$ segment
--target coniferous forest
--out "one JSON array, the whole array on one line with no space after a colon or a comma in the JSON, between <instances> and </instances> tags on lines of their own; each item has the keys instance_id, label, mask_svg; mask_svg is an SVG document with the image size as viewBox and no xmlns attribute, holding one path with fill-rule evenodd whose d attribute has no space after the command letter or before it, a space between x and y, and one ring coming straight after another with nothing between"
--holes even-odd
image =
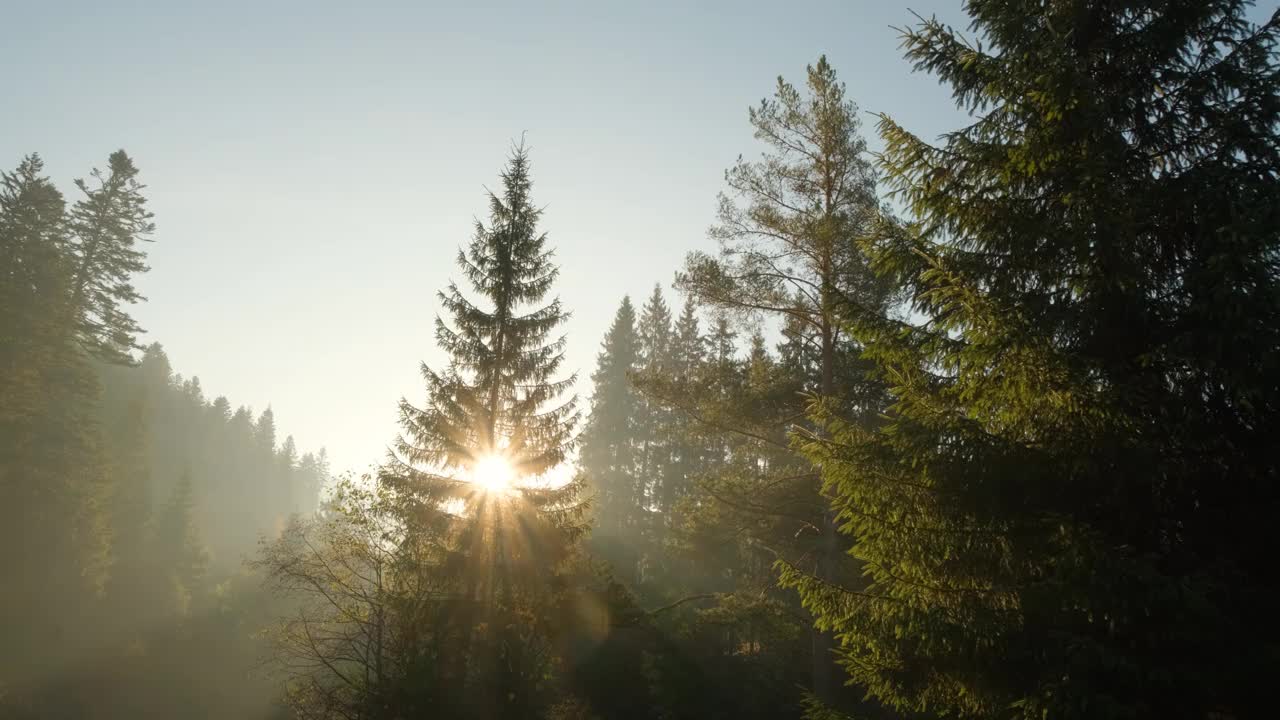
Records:
<instances>
[{"instance_id":1,"label":"coniferous forest","mask_svg":"<svg viewBox=\"0 0 1280 720\"><path fill-rule=\"evenodd\" d=\"M1280 489L1280 10L1261 17L1244 0L968 2L968 30L904 12L900 51L917 72L938 80L970 121L931 141L886 114L866 113L827 57L783 72L734 129L743 151L706 205L709 229L668 277L640 278L650 293L600 299L617 309L603 339L577 334L538 180L539 153L518 134L489 188L476 188L472 236L430 239L454 280L422 292L420 332L437 350L412 393L384 400L399 422L365 472L333 468L324 448L300 447L268 406L254 409L202 386L197 367L176 367L137 319L150 246L167 240L149 202L146 168L120 149L78 178L51 177L38 153L10 159L0 191L0 718L408 719L412 718L974 720L1269 717L1266 688L1280 667L1273 530ZM567 347L599 344L594 369L568 366Z\"/></svg>"}]
</instances>

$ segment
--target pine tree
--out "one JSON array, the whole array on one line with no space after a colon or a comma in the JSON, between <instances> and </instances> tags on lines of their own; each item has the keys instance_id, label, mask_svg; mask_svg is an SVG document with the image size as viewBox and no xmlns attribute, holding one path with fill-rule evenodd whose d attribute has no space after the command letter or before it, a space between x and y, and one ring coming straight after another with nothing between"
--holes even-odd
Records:
<instances>
[{"instance_id":1,"label":"pine tree","mask_svg":"<svg viewBox=\"0 0 1280 720\"><path fill-rule=\"evenodd\" d=\"M136 337L142 331L127 310L127 306L144 299L134 287L133 277L149 269L138 243L149 242L154 226L142 192L146 187L137 181L138 170L125 152L120 150L110 154L106 174L95 168L91 173L94 184L78 178L76 185L84 196L70 209L71 251L74 266L71 289L74 304L80 311L80 337L82 345L95 356L113 362L132 362L131 352L138 347Z\"/></svg>"},{"instance_id":2,"label":"pine tree","mask_svg":"<svg viewBox=\"0 0 1280 720\"><path fill-rule=\"evenodd\" d=\"M292 435L287 435L281 446L278 456L278 461L281 467L282 471L288 473L296 470L299 460L296 443Z\"/></svg>"},{"instance_id":3,"label":"pine tree","mask_svg":"<svg viewBox=\"0 0 1280 720\"><path fill-rule=\"evenodd\" d=\"M159 503L167 497L169 490L188 462L182 438L178 430L181 425L180 409L171 398L176 375L162 346L158 343L151 343L144 350L136 369L125 365L113 371L106 366L115 364L114 360L100 361L104 377L118 378L122 384L136 384L146 398L147 418L151 436L148 442L153 479L157 484L154 499Z\"/></svg>"},{"instance_id":4,"label":"pine tree","mask_svg":"<svg viewBox=\"0 0 1280 720\"><path fill-rule=\"evenodd\" d=\"M218 396L213 402L210 407L210 411L216 423L224 424L230 421L232 414L230 402L225 396Z\"/></svg>"},{"instance_id":5,"label":"pine tree","mask_svg":"<svg viewBox=\"0 0 1280 720\"><path fill-rule=\"evenodd\" d=\"M76 645L71 639L86 628L81 625L83 600L101 592L108 568L110 536L104 510L108 487L94 410L101 389L88 362L75 345L76 309L70 299L71 265L66 254L66 223L63 196L45 176L38 155L26 157L14 172L0 174L0 344L0 574L20 581L24 591L0 593L0 644L7 648L0 671L0 682L20 693L21 678L47 671L51 664L71 660L63 654Z\"/></svg>"},{"instance_id":6,"label":"pine tree","mask_svg":"<svg viewBox=\"0 0 1280 720\"><path fill-rule=\"evenodd\" d=\"M401 401L402 433L379 481L402 500L397 515L405 530L401 545L410 568L438 591L407 621L408 631L434 647L449 647L434 663L418 666L419 679L406 681L419 698L398 708L408 716L421 703L439 711L441 699L424 700L420 693L444 683L484 716L526 716L548 702L546 681L554 669L556 624L551 623L564 588L563 572L581 534L580 478L558 487L548 483L545 474L562 463L573 446L577 398L561 399L575 378L558 379L566 338L553 334L568 318L558 299L545 301L559 272L537 223L541 213L531 202L528 154L522 145L516 148L502 176L503 195L490 194L489 225L477 222L474 239L456 258L474 292L487 302L478 306L453 283L438 295L452 322L436 317L436 339L451 360L442 372L422 366L428 397L423 409Z\"/></svg>"},{"instance_id":7,"label":"pine tree","mask_svg":"<svg viewBox=\"0 0 1280 720\"><path fill-rule=\"evenodd\" d=\"M664 510L657 506L656 497L668 471L669 457L668 440L661 431L667 426L664 408L647 402L642 405L642 410L636 433L639 446L640 506L642 510L660 512ZM672 318L660 286L656 284L649 299L642 308L637 327L638 341L638 371L646 375L663 373L670 367L673 336Z\"/></svg>"},{"instance_id":8,"label":"pine tree","mask_svg":"<svg viewBox=\"0 0 1280 720\"><path fill-rule=\"evenodd\" d=\"M691 374L702 362L705 356L706 344L701 333L697 305L690 299L685 304L675 326L675 334L672 352L673 372L683 375Z\"/></svg>"},{"instance_id":9,"label":"pine tree","mask_svg":"<svg viewBox=\"0 0 1280 720\"><path fill-rule=\"evenodd\" d=\"M672 316L659 284L655 284L652 293L642 308L637 327L639 344L638 351L641 365L647 370L665 367L670 361L673 340Z\"/></svg>"},{"instance_id":10,"label":"pine tree","mask_svg":"<svg viewBox=\"0 0 1280 720\"><path fill-rule=\"evenodd\" d=\"M674 510L678 502L690 493L698 476L704 471L706 460L706 439L695 422L686 413L672 413L668 419L672 440L672 467L669 481L664 487L665 493L661 500L663 505ZM700 372L706 357L706 341L701 332L697 308L693 300L687 300L675 325L670 373L679 380L691 378ZM673 512L668 514L668 524L674 520Z\"/></svg>"},{"instance_id":11,"label":"pine tree","mask_svg":"<svg viewBox=\"0 0 1280 720\"><path fill-rule=\"evenodd\" d=\"M582 448L579 465L583 474L595 492L592 502L595 518L590 547L595 557L606 562L619 579L632 584L638 583L654 552L648 519L645 477L641 469L647 420L648 409L632 382L632 374L640 368L642 344L637 331L637 317L629 297L624 297L601 347L593 382L592 410L582 436Z\"/></svg>"},{"instance_id":12,"label":"pine tree","mask_svg":"<svg viewBox=\"0 0 1280 720\"><path fill-rule=\"evenodd\" d=\"M173 600L173 611L180 615L186 615L191 611L192 603L204 589L204 581L208 565L208 554L194 520L195 501L190 473L186 472L182 475L157 519L155 533L160 570L168 580Z\"/></svg>"},{"instance_id":13,"label":"pine tree","mask_svg":"<svg viewBox=\"0 0 1280 720\"><path fill-rule=\"evenodd\" d=\"M297 486L299 479L299 458L295 441L292 435L287 435L277 456L277 465L276 480L278 491L278 508L282 515L287 516L300 511L302 495L302 489Z\"/></svg>"},{"instance_id":14,"label":"pine tree","mask_svg":"<svg viewBox=\"0 0 1280 720\"><path fill-rule=\"evenodd\" d=\"M319 505L320 496L328 471L322 468L321 462L315 453L303 453L299 463L294 486L297 493L298 505L298 512L305 516L315 512Z\"/></svg>"},{"instance_id":15,"label":"pine tree","mask_svg":"<svg viewBox=\"0 0 1280 720\"><path fill-rule=\"evenodd\" d=\"M109 506L109 522L112 529L112 552L113 560L107 593L114 610L127 615L126 621L133 623L155 608L146 603L154 587L150 584L154 558L152 542L154 529L153 498L149 445L149 426L145 388L133 387L121 417L112 418L108 426L107 447L113 490Z\"/></svg>"},{"instance_id":16,"label":"pine tree","mask_svg":"<svg viewBox=\"0 0 1280 720\"><path fill-rule=\"evenodd\" d=\"M850 324L893 387L894 404L880 430L844 421L840 411L820 413L832 436L809 445L874 584L857 594L791 573L823 626L835 630L851 677L893 708L965 718L1242 718L1267 714L1269 669L1277 666L1272 519L1280 508L1275 437L1280 429L1280 177L1280 67L1276 53L1280 12L1258 28L1244 19L1247 3L1236 0L1110 3L1074 0L1029 9L1017 3L971 0L975 43L932 19L904 32L904 47L917 68L937 74L976 120L932 147L886 117L881 120L884 176L912 213L909 224L885 223L865 246L879 269L911 293L911 323L872 312L850 312Z\"/></svg>"},{"instance_id":17,"label":"pine tree","mask_svg":"<svg viewBox=\"0 0 1280 720\"><path fill-rule=\"evenodd\" d=\"M276 429L273 410L269 405L259 416L258 420L254 424L254 439L261 457L269 461L274 459L276 452Z\"/></svg>"},{"instance_id":18,"label":"pine tree","mask_svg":"<svg viewBox=\"0 0 1280 720\"><path fill-rule=\"evenodd\" d=\"M818 349L817 377L812 379L815 393L830 400L847 394L839 370L841 349L846 339L837 312L846 304L884 308L889 298L884 284L876 279L854 241L868 232L879 212L874 177L854 104L846 98L845 88L824 56L807 69L807 94L778 77L775 94L748 113L757 138L770 148L759 161L741 160L724 175L730 192L719 197L719 223L710 233L720 246L719 254L691 253L677 284L719 312L787 321ZM814 635L813 688L820 701L833 701L836 685L829 635ZM825 543L818 553L816 573L834 582L843 564L833 516L819 522Z\"/></svg>"},{"instance_id":19,"label":"pine tree","mask_svg":"<svg viewBox=\"0 0 1280 720\"><path fill-rule=\"evenodd\" d=\"M784 373L760 332L752 332L745 359L737 348L737 333L723 314L713 325L706 357L693 368L636 378L647 398L677 411L668 413L669 424L660 431L672 439L679 476L689 481L687 493L672 503L671 524L659 532L662 564L659 587L666 603L702 597L698 610L677 622L690 636L698 664L717 676L705 684L733 683L740 689L733 699L748 715L771 716L793 711L800 699L797 689L810 679L808 626L794 593L777 588L774 558L811 559L821 543L814 531L823 516L810 463L793 452L787 440L788 415L794 416L799 380ZM683 475L686 456L694 470ZM663 684L679 682L674 678L664 678ZM674 657L660 662L675 665Z\"/></svg>"},{"instance_id":20,"label":"pine tree","mask_svg":"<svg viewBox=\"0 0 1280 720\"><path fill-rule=\"evenodd\" d=\"M738 334L733 328L725 315L720 314L715 319L712 331L708 335L707 342L709 350L708 361L711 368L719 371L725 379L722 383L726 389L731 386L732 380L727 379L732 375L732 369L735 364L737 352L736 338Z\"/></svg>"},{"instance_id":21,"label":"pine tree","mask_svg":"<svg viewBox=\"0 0 1280 720\"><path fill-rule=\"evenodd\" d=\"M416 467L468 472L485 456L502 455L521 479L535 478L561 463L571 448L577 419L576 398L553 405L574 383L575 377L554 379L562 364L565 339L551 334L569 318L558 298L532 310L525 309L545 299L559 273L537 223L542 211L531 204L528 153L520 145L502 176L504 195L490 194L490 226L477 222L471 246L458 252L457 261L474 290L493 306L488 309L475 305L453 282L438 297L454 323L436 317L436 340L451 359L444 372L421 368L428 389L428 406L423 410L401 402L402 426L406 432L396 446L408 479L452 479L432 471L418 471Z\"/></svg>"},{"instance_id":22,"label":"pine tree","mask_svg":"<svg viewBox=\"0 0 1280 720\"><path fill-rule=\"evenodd\" d=\"M635 440L640 401L631 385L629 376L639 365L635 312L629 297L624 296L601 346L592 380L594 387L589 418L583 430L580 465L595 492L593 504L597 521L595 533L597 537L608 537L614 542L628 536L642 502L639 494Z\"/></svg>"},{"instance_id":23,"label":"pine tree","mask_svg":"<svg viewBox=\"0 0 1280 720\"><path fill-rule=\"evenodd\" d=\"M2 348L15 355L23 346L57 334L69 304L66 295L70 270L63 251L66 243L65 203L62 195L47 177L42 176L43 162L37 154L26 156L13 172L0 173L0 250L5 261L1 276L4 294L0 310L4 315Z\"/></svg>"}]
</instances>

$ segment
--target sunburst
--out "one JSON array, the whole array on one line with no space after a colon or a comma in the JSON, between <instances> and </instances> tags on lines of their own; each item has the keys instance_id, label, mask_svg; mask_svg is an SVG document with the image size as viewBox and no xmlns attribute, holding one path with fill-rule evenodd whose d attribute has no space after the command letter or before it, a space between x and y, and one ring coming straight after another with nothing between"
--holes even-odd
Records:
<instances>
[{"instance_id":1,"label":"sunburst","mask_svg":"<svg viewBox=\"0 0 1280 720\"><path fill-rule=\"evenodd\" d=\"M501 455L491 454L479 458L471 468L471 482L484 492L492 494L507 494L513 491L516 478L515 470L509 460Z\"/></svg>"}]
</instances>

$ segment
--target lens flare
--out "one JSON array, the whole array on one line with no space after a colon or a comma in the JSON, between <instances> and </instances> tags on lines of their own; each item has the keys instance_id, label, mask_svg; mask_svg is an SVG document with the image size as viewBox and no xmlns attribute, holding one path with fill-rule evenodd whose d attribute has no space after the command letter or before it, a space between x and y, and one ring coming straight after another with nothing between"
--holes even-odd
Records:
<instances>
[{"instance_id":1,"label":"lens flare","mask_svg":"<svg viewBox=\"0 0 1280 720\"><path fill-rule=\"evenodd\" d=\"M472 482L485 492L492 493L506 493L512 491L515 478L514 468L507 459L497 455L489 455L478 459L472 469Z\"/></svg>"}]
</instances>

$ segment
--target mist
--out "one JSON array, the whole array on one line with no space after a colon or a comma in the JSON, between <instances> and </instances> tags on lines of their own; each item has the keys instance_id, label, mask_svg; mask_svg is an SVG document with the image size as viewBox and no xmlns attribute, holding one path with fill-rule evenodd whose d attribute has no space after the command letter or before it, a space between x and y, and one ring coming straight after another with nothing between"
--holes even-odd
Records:
<instances>
[{"instance_id":1,"label":"mist","mask_svg":"<svg viewBox=\"0 0 1280 720\"><path fill-rule=\"evenodd\" d=\"M456 8L11 8L0 31L13 81L0 132L0 720L182 718L277 720L792 718L799 720L1169 718L1236 720L1262 715L1280 644L1271 617L1280 409L1280 9L1239 1L1022 4L972 0L908 10L837 3Z\"/></svg>"}]
</instances>

